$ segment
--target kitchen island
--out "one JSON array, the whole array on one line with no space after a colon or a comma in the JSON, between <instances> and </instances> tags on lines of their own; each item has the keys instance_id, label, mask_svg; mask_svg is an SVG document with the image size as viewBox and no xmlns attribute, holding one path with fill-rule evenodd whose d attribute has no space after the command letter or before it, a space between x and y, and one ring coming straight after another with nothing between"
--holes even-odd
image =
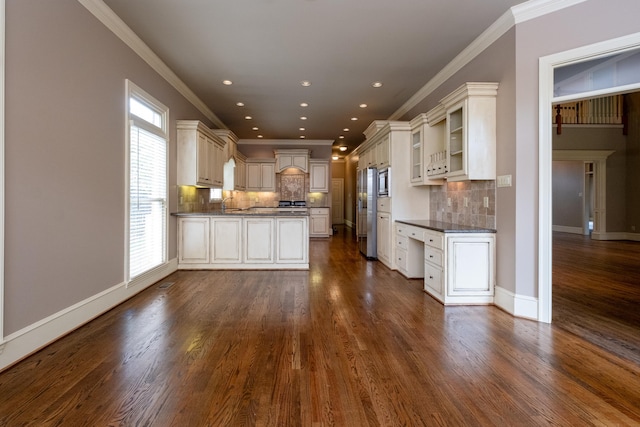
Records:
<instances>
[{"instance_id":1,"label":"kitchen island","mask_svg":"<svg viewBox=\"0 0 640 427\"><path fill-rule=\"evenodd\" d=\"M495 274L495 230L428 220L396 220L395 263L400 272L409 278L424 278L424 290L444 304L494 304Z\"/></svg>"},{"instance_id":2,"label":"kitchen island","mask_svg":"<svg viewBox=\"0 0 640 427\"><path fill-rule=\"evenodd\" d=\"M307 210L259 209L230 209L206 212L173 213L178 217L178 269L299 269L304 270L309 269L309 227Z\"/></svg>"}]
</instances>

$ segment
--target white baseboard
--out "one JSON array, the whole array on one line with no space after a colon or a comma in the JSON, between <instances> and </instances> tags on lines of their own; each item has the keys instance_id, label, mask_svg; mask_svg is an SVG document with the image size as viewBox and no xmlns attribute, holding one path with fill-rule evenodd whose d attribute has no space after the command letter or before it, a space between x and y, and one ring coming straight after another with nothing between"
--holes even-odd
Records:
<instances>
[{"instance_id":1,"label":"white baseboard","mask_svg":"<svg viewBox=\"0 0 640 427\"><path fill-rule=\"evenodd\" d=\"M621 240L640 241L640 234L636 233L618 232L611 232L599 233L593 232L590 237L595 240Z\"/></svg>"},{"instance_id":2,"label":"white baseboard","mask_svg":"<svg viewBox=\"0 0 640 427\"><path fill-rule=\"evenodd\" d=\"M494 304L513 316L525 318L534 320L538 320L538 302L537 298L525 296L517 295L503 288L495 286Z\"/></svg>"},{"instance_id":3,"label":"white baseboard","mask_svg":"<svg viewBox=\"0 0 640 427\"><path fill-rule=\"evenodd\" d=\"M560 226L562 225L553 225L552 227L552 231L563 232L575 234L583 234L583 230L582 227Z\"/></svg>"},{"instance_id":4,"label":"white baseboard","mask_svg":"<svg viewBox=\"0 0 640 427\"><path fill-rule=\"evenodd\" d=\"M166 264L128 286L124 283L118 284L102 292L75 304L5 337L0 347L0 371L23 359L56 340L81 326L128 299L177 270L177 259L173 259Z\"/></svg>"},{"instance_id":5,"label":"white baseboard","mask_svg":"<svg viewBox=\"0 0 640 427\"><path fill-rule=\"evenodd\" d=\"M355 224L352 221L348 220L345 219L345 225L350 228L355 228Z\"/></svg>"}]
</instances>

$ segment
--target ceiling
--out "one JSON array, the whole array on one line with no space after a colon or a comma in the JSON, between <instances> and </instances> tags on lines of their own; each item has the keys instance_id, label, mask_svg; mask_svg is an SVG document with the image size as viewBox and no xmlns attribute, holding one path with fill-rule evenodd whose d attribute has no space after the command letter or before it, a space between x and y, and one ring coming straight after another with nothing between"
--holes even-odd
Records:
<instances>
[{"instance_id":1,"label":"ceiling","mask_svg":"<svg viewBox=\"0 0 640 427\"><path fill-rule=\"evenodd\" d=\"M103 0L163 61L164 61L219 119L218 124L231 130L240 138L335 140L334 151L341 145L348 146L347 154L364 140L363 131L375 120L386 120L439 71L511 7L525 1L521 0L393 0L135 0ZM382 82L381 88L372 87L373 82ZM309 81L311 86L303 87L302 81ZM224 80L231 80L231 85L222 84Z\"/></svg>"}]
</instances>

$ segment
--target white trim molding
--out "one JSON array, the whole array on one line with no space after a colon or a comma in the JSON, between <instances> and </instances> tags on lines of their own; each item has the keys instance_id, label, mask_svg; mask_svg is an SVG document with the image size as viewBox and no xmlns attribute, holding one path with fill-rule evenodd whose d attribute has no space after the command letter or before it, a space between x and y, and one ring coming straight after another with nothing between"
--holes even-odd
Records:
<instances>
[{"instance_id":1,"label":"white trim molding","mask_svg":"<svg viewBox=\"0 0 640 427\"><path fill-rule=\"evenodd\" d=\"M227 127L207 106L149 47L140 37L131 30L123 20L119 17L101 0L77 0L82 5L138 55L142 59L203 114L217 126L222 129L227 129Z\"/></svg>"},{"instance_id":2,"label":"white trim molding","mask_svg":"<svg viewBox=\"0 0 640 427\"><path fill-rule=\"evenodd\" d=\"M531 0L522 4L514 6L499 18L439 72L387 119L390 120L398 120L427 97L435 90L494 43L515 25L581 3L587 0Z\"/></svg>"},{"instance_id":3,"label":"white trim molding","mask_svg":"<svg viewBox=\"0 0 640 427\"><path fill-rule=\"evenodd\" d=\"M5 219L5 7L6 5L5 0L0 0L0 355L3 350L2 344L4 341L4 300L4 263Z\"/></svg>"},{"instance_id":4,"label":"white trim molding","mask_svg":"<svg viewBox=\"0 0 640 427\"><path fill-rule=\"evenodd\" d=\"M550 323L552 318L552 185L552 113L551 105L560 101L553 96L554 72L555 68L574 63L581 62L623 51L640 48L640 32L628 35L539 58L539 154L538 163L539 167L538 206L538 321ZM585 93L574 94L574 99L584 99ZM611 88L607 93L617 93L621 88ZM599 91L599 95L606 95L605 91ZM561 101L570 101L565 96Z\"/></svg>"},{"instance_id":5,"label":"white trim molding","mask_svg":"<svg viewBox=\"0 0 640 427\"><path fill-rule=\"evenodd\" d=\"M166 264L164 269L152 277L147 277L146 281L134 287L127 287L125 283L118 284L102 292L77 303L20 330L6 337L5 341L0 348L0 371L18 362L63 336L85 324L123 302L167 276L177 271L177 259L173 259Z\"/></svg>"},{"instance_id":6,"label":"white trim molding","mask_svg":"<svg viewBox=\"0 0 640 427\"><path fill-rule=\"evenodd\" d=\"M296 139L239 139L237 142L238 145L254 145L277 146L331 146L336 140L318 140Z\"/></svg>"},{"instance_id":7,"label":"white trim molding","mask_svg":"<svg viewBox=\"0 0 640 427\"><path fill-rule=\"evenodd\" d=\"M494 305L495 305L513 316L534 320L538 320L538 300L535 298L527 296L517 295L512 292L500 287L495 286Z\"/></svg>"}]
</instances>

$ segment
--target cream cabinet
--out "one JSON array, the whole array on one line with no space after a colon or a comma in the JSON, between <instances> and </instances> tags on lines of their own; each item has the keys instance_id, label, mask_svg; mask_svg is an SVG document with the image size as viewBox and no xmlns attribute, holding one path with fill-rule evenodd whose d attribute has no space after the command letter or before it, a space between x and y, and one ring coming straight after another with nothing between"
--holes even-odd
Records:
<instances>
[{"instance_id":1,"label":"cream cabinet","mask_svg":"<svg viewBox=\"0 0 640 427\"><path fill-rule=\"evenodd\" d=\"M383 168L391 166L391 160L390 139L390 135L387 134L378 141L375 146L376 160L376 164L378 168Z\"/></svg>"},{"instance_id":2,"label":"cream cabinet","mask_svg":"<svg viewBox=\"0 0 640 427\"><path fill-rule=\"evenodd\" d=\"M244 258L248 263L255 264L271 264L275 262L274 219L267 217L258 217L254 218L244 218L244 233L245 239L244 254Z\"/></svg>"},{"instance_id":3,"label":"cream cabinet","mask_svg":"<svg viewBox=\"0 0 640 427\"><path fill-rule=\"evenodd\" d=\"M178 142L177 147L177 185L192 185L221 188L223 184L224 170L224 142L214 133L202 123L198 121L180 120L176 122Z\"/></svg>"},{"instance_id":4,"label":"cream cabinet","mask_svg":"<svg viewBox=\"0 0 640 427\"><path fill-rule=\"evenodd\" d=\"M424 230L410 225L396 223L396 229L394 237L395 253L395 261L396 267L401 274L408 278L424 278Z\"/></svg>"},{"instance_id":5,"label":"cream cabinet","mask_svg":"<svg viewBox=\"0 0 640 427\"><path fill-rule=\"evenodd\" d=\"M209 263L210 255L209 257L210 249L209 237L210 231L210 222L208 217L191 217L187 218L179 218L178 223L178 262L181 264L194 264Z\"/></svg>"},{"instance_id":6,"label":"cream cabinet","mask_svg":"<svg viewBox=\"0 0 640 427\"><path fill-rule=\"evenodd\" d=\"M433 185L440 185L445 181L441 178L446 175L448 168L445 145L444 115L444 108L442 108L442 117L437 125L433 123L429 115L422 113L410 121L411 129L410 174L410 181L412 186Z\"/></svg>"},{"instance_id":7,"label":"cream cabinet","mask_svg":"<svg viewBox=\"0 0 640 427\"><path fill-rule=\"evenodd\" d=\"M330 233L330 209L326 207L320 208L309 208L309 233L310 237L329 237Z\"/></svg>"},{"instance_id":8,"label":"cream cabinet","mask_svg":"<svg viewBox=\"0 0 640 427\"><path fill-rule=\"evenodd\" d=\"M276 264L308 263L308 234L307 229L308 225L305 217L293 217L289 218L276 218Z\"/></svg>"},{"instance_id":9,"label":"cream cabinet","mask_svg":"<svg viewBox=\"0 0 640 427\"><path fill-rule=\"evenodd\" d=\"M330 169L328 160L311 159L309 162L309 169L310 191L311 192L329 193Z\"/></svg>"},{"instance_id":10,"label":"cream cabinet","mask_svg":"<svg viewBox=\"0 0 640 427\"><path fill-rule=\"evenodd\" d=\"M275 159L246 159L246 191L255 191L274 192L276 187L275 182Z\"/></svg>"},{"instance_id":11,"label":"cream cabinet","mask_svg":"<svg viewBox=\"0 0 640 427\"><path fill-rule=\"evenodd\" d=\"M496 176L496 100L498 83L466 83L441 100L439 105L429 112L429 127L422 127L433 131L435 143L426 152L428 174L433 178L445 178L449 181L480 180L494 180ZM438 140L443 128L445 145L444 150Z\"/></svg>"},{"instance_id":12,"label":"cream cabinet","mask_svg":"<svg viewBox=\"0 0 640 427\"><path fill-rule=\"evenodd\" d=\"M231 263L236 264L242 262L242 218L236 217L211 217L211 224L210 242L211 252L211 264L227 264Z\"/></svg>"},{"instance_id":13,"label":"cream cabinet","mask_svg":"<svg viewBox=\"0 0 640 427\"><path fill-rule=\"evenodd\" d=\"M310 151L302 149L285 149L281 150L275 150L274 152L276 160L276 172L280 173L286 169L291 168L296 168L306 173L308 172L309 164Z\"/></svg>"},{"instance_id":14,"label":"cream cabinet","mask_svg":"<svg viewBox=\"0 0 640 427\"><path fill-rule=\"evenodd\" d=\"M377 212L377 252L378 260L391 269L393 265L391 255L391 217L390 213L382 212Z\"/></svg>"},{"instance_id":15,"label":"cream cabinet","mask_svg":"<svg viewBox=\"0 0 640 427\"><path fill-rule=\"evenodd\" d=\"M246 189L247 174L246 165L246 157L241 153L237 151L235 158L234 181L234 189L240 191L245 191Z\"/></svg>"}]
</instances>

